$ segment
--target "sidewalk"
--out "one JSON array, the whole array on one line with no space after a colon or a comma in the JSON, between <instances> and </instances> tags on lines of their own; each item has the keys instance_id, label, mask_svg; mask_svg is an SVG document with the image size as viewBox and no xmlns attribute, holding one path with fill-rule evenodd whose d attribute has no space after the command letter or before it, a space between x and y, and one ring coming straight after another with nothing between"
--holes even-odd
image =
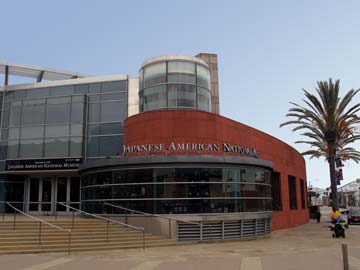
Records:
<instances>
[{"instance_id":1,"label":"sidewalk","mask_svg":"<svg viewBox=\"0 0 360 270\"><path fill-rule=\"evenodd\" d=\"M308 224L296 228L272 232L271 238L247 241L238 241L218 243L210 243L157 248L151 248L143 250L123 250L104 252L93 252L73 254L69 256L62 254L16 255L0 256L0 268L6 270L42 270L46 269L53 270L91 270L95 269L108 270L184 270L197 270L201 269L214 270L264 270L325 269L323 270L342 269L341 243L347 243L351 270L360 270L360 225L352 225L346 232L346 238L333 239L328 228L329 223L325 222L318 224L312 219Z\"/></svg>"}]
</instances>

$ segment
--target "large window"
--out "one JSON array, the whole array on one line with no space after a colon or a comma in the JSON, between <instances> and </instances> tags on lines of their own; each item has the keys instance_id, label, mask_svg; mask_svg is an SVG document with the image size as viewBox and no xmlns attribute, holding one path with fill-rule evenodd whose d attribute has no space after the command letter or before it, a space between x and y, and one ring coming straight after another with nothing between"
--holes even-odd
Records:
<instances>
[{"instance_id":1,"label":"large window","mask_svg":"<svg viewBox=\"0 0 360 270\"><path fill-rule=\"evenodd\" d=\"M281 189L281 184L280 173L276 172L273 172L272 175L271 179L272 191L272 209L275 211L280 211L282 210Z\"/></svg>"},{"instance_id":2,"label":"large window","mask_svg":"<svg viewBox=\"0 0 360 270\"><path fill-rule=\"evenodd\" d=\"M296 179L294 176L290 176L289 174L288 179L289 197L290 210L294 210L298 209L297 202L297 198L296 183Z\"/></svg>"},{"instance_id":3,"label":"large window","mask_svg":"<svg viewBox=\"0 0 360 270\"><path fill-rule=\"evenodd\" d=\"M270 171L258 168L242 167L233 167L231 168L165 168L117 170L95 173L89 173L82 177L82 199L85 206L92 205L91 209L102 202L107 201L140 211L169 214L215 213L271 211L271 196Z\"/></svg>"}]
</instances>

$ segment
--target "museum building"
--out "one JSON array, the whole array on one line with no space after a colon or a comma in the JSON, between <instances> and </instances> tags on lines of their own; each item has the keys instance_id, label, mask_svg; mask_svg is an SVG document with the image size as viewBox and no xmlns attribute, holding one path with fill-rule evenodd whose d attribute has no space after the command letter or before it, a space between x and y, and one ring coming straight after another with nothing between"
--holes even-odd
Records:
<instances>
[{"instance_id":1,"label":"museum building","mask_svg":"<svg viewBox=\"0 0 360 270\"><path fill-rule=\"evenodd\" d=\"M219 103L217 55L202 53L194 57L174 55L151 58L143 63L137 76L120 75L104 76L92 76L24 65L0 62L0 73L4 74L4 84L0 98L1 113L0 170L0 212L12 212L5 202L10 202L20 209L32 215L67 215L73 212L65 204L92 213L117 216L123 213L117 206L152 214L169 215L189 221L199 222L210 225L209 239L223 239L270 234L272 230L292 227L307 223L309 219L306 197L306 171L304 158L292 147L270 135L220 115ZM36 82L29 84L9 84L12 76L35 78ZM180 222L176 228L179 239L187 240L189 227Z\"/></svg>"}]
</instances>

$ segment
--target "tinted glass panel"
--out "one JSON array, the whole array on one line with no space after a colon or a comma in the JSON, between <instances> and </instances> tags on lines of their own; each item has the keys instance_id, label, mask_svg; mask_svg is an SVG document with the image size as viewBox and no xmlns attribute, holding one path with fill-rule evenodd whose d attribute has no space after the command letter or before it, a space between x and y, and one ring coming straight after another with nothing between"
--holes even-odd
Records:
<instances>
[{"instance_id":1,"label":"tinted glass panel","mask_svg":"<svg viewBox=\"0 0 360 270\"><path fill-rule=\"evenodd\" d=\"M95 135L100 135L100 124L89 124L88 127L88 136Z\"/></svg>"},{"instance_id":2,"label":"tinted glass panel","mask_svg":"<svg viewBox=\"0 0 360 270\"><path fill-rule=\"evenodd\" d=\"M69 136L69 125L48 125L50 126L46 126L45 131L45 136L48 137L60 137Z\"/></svg>"},{"instance_id":3,"label":"tinted glass panel","mask_svg":"<svg viewBox=\"0 0 360 270\"><path fill-rule=\"evenodd\" d=\"M89 90L89 85L87 84L82 84L80 85L75 85L75 94L87 94Z\"/></svg>"},{"instance_id":4,"label":"tinted glass panel","mask_svg":"<svg viewBox=\"0 0 360 270\"><path fill-rule=\"evenodd\" d=\"M198 99L198 107L200 110L211 111L211 95L210 91L207 90L203 88L198 87L198 93L197 91Z\"/></svg>"},{"instance_id":5,"label":"tinted glass panel","mask_svg":"<svg viewBox=\"0 0 360 270\"><path fill-rule=\"evenodd\" d=\"M120 156L122 152L123 138L123 136L103 136L99 137L100 141L99 142L100 149L99 156Z\"/></svg>"},{"instance_id":6,"label":"tinted glass panel","mask_svg":"<svg viewBox=\"0 0 360 270\"><path fill-rule=\"evenodd\" d=\"M9 118L9 125L12 126L19 126L20 124L21 111L21 107L19 106L11 106L11 108Z\"/></svg>"},{"instance_id":7,"label":"tinted glass panel","mask_svg":"<svg viewBox=\"0 0 360 270\"><path fill-rule=\"evenodd\" d=\"M125 91L126 89L126 82L124 79L123 81L119 81L105 82L102 83L102 93L112 92Z\"/></svg>"},{"instance_id":8,"label":"tinted glass panel","mask_svg":"<svg viewBox=\"0 0 360 270\"><path fill-rule=\"evenodd\" d=\"M42 157L43 151L43 139L23 139L25 140L20 140L20 158L35 158Z\"/></svg>"},{"instance_id":9,"label":"tinted glass panel","mask_svg":"<svg viewBox=\"0 0 360 270\"><path fill-rule=\"evenodd\" d=\"M27 138L42 138L44 135L44 126L32 126L30 127L22 127L21 130L21 137L22 139Z\"/></svg>"},{"instance_id":10,"label":"tinted glass panel","mask_svg":"<svg viewBox=\"0 0 360 270\"><path fill-rule=\"evenodd\" d=\"M68 86L64 86L52 87L51 90L51 96L60 96L73 95L74 93L74 85L66 85Z\"/></svg>"},{"instance_id":11,"label":"tinted glass panel","mask_svg":"<svg viewBox=\"0 0 360 270\"><path fill-rule=\"evenodd\" d=\"M64 138L59 138L45 139L45 146L44 153L45 157L64 157L68 156L69 140L69 138L67 137L62 137Z\"/></svg>"},{"instance_id":12,"label":"tinted glass panel","mask_svg":"<svg viewBox=\"0 0 360 270\"><path fill-rule=\"evenodd\" d=\"M101 83L93 83L89 85L89 93L100 93L101 91Z\"/></svg>"},{"instance_id":13,"label":"tinted glass panel","mask_svg":"<svg viewBox=\"0 0 360 270\"><path fill-rule=\"evenodd\" d=\"M109 102L101 103L101 115L100 119L102 123L103 122L122 121L125 117L125 109L124 102L118 101L114 102Z\"/></svg>"},{"instance_id":14,"label":"tinted glass panel","mask_svg":"<svg viewBox=\"0 0 360 270\"><path fill-rule=\"evenodd\" d=\"M17 99L24 99L26 98L26 94L27 94L26 90L16 90L18 91L14 91L14 98Z\"/></svg>"},{"instance_id":15,"label":"tinted glass panel","mask_svg":"<svg viewBox=\"0 0 360 270\"><path fill-rule=\"evenodd\" d=\"M81 156L82 154L82 137L71 137L70 140L70 156Z\"/></svg>"},{"instance_id":16,"label":"tinted glass panel","mask_svg":"<svg viewBox=\"0 0 360 270\"><path fill-rule=\"evenodd\" d=\"M70 122L70 104L47 104L46 109L46 122L47 124L56 123L63 123Z\"/></svg>"},{"instance_id":17,"label":"tinted glass panel","mask_svg":"<svg viewBox=\"0 0 360 270\"><path fill-rule=\"evenodd\" d=\"M83 132L83 124L72 124L71 127L70 136L82 136Z\"/></svg>"},{"instance_id":18,"label":"tinted glass panel","mask_svg":"<svg viewBox=\"0 0 360 270\"><path fill-rule=\"evenodd\" d=\"M176 85L170 84L172 85L168 85L168 107L189 107L196 108L196 87L193 85L176 84Z\"/></svg>"},{"instance_id":19,"label":"tinted glass panel","mask_svg":"<svg viewBox=\"0 0 360 270\"><path fill-rule=\"evenodd\" d=\"M50 95L50 89L48 88L39 88L37 89L33 89L27 90L27 98L31 98L46 97Z\"/></svg>"},{"instance_id":20,"label":"tinted glass panel","mask_svg":"<svg viewBox=\"0 0 360 270\"><path fill-rule=\"evenodd\" d=\"M208 89L210 89L210 74L209 70L205 67L201 65L197 65L197 84L200 86L204 87Z\"/></svg>"},{"instance_id":21,"label":"tinted glass panel","mask_svg":"<svg viewBox=\"0 0 360 270\"><path fill-rule=\"evenodd\" d=\"M126 99L126 93L124 92L118 92L116 93L111 93L103 94L101 95L101 99L102 101L115 100L122 100Z\"/></svg>"},{"instance_id":22,"label":"tinted glass panel","mask_svg":"<svg viewBox=\"0 0 360 270\"><path fill-rule=\"evenodd\" d=\"M100 103L93 103L88 105L89 109L88 113L89 117L89 122L99 122L100 120Z\"/></svg>"},{"instance_id":23,"label":"tinted glass panel","mask_svg":"<svg viewBox=\"0 0 360 270\"><path fill-rule=\"evenodd\" d=\"M9 128L9 132L8 137L10 139L18 139L20 136L20 128Z\"/></svg>"},{"instance_id":24,"label":"tinted glass panel","mask_svg":"<svg viewBox=\"0 0 360 270\"><path fill-rule=\"evenodd\" d=\"M18 158L19 144L19 140L10 140L8 141L7 150L7 158L10 159Z\"/></svg>"},{"instance_id":25,"label":"tinted glass panel","mask_svg":"<svg viewBox=\"0 0 360 270\"><path fill-rule=\"evenodd\" d=\"M71 121L74 122L81 122L83 121L84 109L84 104L82 103L72 103L71 106Z\"/></svg>"},{"instance_id":26,"label":"tinted glass panel","mask_svg":"<svg viewBox=\"0 0 360 270\"><path fill-rule=\"evenodd\" d=\"M89 137L87 143L87 156L90 157L98 156L99 148L99 137Z\"/></svg>"},{"instance_id":27,"label":"tinted glass panel","mask_svg":"<svg viewBox=\"0 0 360 270\"><path fill-rule=\"evenodd\" d=\"M166 63L157 63L159 64L155 64L145 67L144 72L144 85L145 87L160 83L165 83L166 81Z\"/></svg>"},{"instance_id":28,"label":"tinted glass panel","mask_svg":"<svg viewBox=\"0 0 360 270\"><path fill-rule=\"evenodd\" d=\"M111 134L123 134L123 124L122 122L118 122L116 123L107 123L101 124L101 133L102 135Z\"/></svg>"},{"instance_id":29,"label":"tinted glass panel","mask_svg":"<svg viewBox=\"0 0 360 270\"><path fill-rule=\"evenodd\" d=\"M45 113L45 103L44 105L45 100L41 99L35 100L37 99L33 100L23 101L22 121L22 125L37 125L42 124L44 123Z\"/></svg>"},{"instance_id":30,"label":"tinted glass panel","mask_svg":"<svg viewBox=\"0 0 360 270\"><path fill-rule=\"evenodd\" d=\"M143 96L143 100L144 104L143 103L143 108L145 111L148 110L162 108L166 108L167 106L167 102L166 85L160 85L156 86L147 88L142 92Z\"/></svg>"}]
</instances>

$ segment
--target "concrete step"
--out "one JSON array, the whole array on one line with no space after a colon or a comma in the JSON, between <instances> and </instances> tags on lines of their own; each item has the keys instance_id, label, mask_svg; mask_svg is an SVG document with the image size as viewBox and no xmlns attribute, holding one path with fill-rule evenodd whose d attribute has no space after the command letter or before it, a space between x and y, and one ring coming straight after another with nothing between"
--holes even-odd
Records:
<instances>
[{"instance_id":1,"label":"concrete step","mask_svg":"<svg viewBox=\"0 0 360 270\"><path fill-rule=\"evenodd\" d=\"M21 246L38 245L44 246L47 245L67 245L69 240L64 238L60 239L44 239L42 238L40 244L38 239L31 239L15 241L5 241L0 243L0 250L7 247ZM75 239L71 238L71 245L81 244L85 244L90 245L102 243L102 244L127 243L138 242L142 242L142 236L137 237L131 237L111 238L110 237L108 241L106 238L98 238L84 239L86 238L79 239ZM151 241L156 241L154 242L170 240L168 239L164 239L153 236L146 236L145 239L146 242Z\"/></svg>"},{"instance_id":2,"label":"concrete step","mask_svg":"<svg viewBox=\"0 0 360 270\"><path fill-rule=\"evenodd\" d=\"M36 246L32 246L31 248L18 250L0 250L0 255L21 254L27 254L48 253L68 253L68 246L53 248L42 247ZM137 244L121 245L105 246L107 245L101 246L97 246L75 247L71 247L70 250L71 253L77 252L96 251L112 250L127 249L142 249L142 243ZM158 243L145 243L145 249L155 247L169 246L178 245L185 245L181 241L181 243L174 241L162 241ZM186 245L190 243L185 243Z\"/></svg>"},{"instance_id":3,"label":"concrete step","mask_svg":"<svg viewBox=\"0 0 360 270\"><path fill-rule=\"evenodd\" d=\"M71 230L71 249L73 252L131 248L142 248L143 244L143 236L141 231L136 230L119 225L120 224L109 223L109 240L107 240L107 221L92 219L75 219L74 227L71 218L66 220L49 220L49 222L62 228ZM40 253L47 252L67 252L69 236L67 232L61 231L44 224L41 225L41 242L39 245L39 222L24 220L16 220L16 226L14 231L12 220L0 221L0 254ZM177 241L162 238L145 233L145 243L147 247L155 246L176 245Z\"/></svg>"}]
</instances>

